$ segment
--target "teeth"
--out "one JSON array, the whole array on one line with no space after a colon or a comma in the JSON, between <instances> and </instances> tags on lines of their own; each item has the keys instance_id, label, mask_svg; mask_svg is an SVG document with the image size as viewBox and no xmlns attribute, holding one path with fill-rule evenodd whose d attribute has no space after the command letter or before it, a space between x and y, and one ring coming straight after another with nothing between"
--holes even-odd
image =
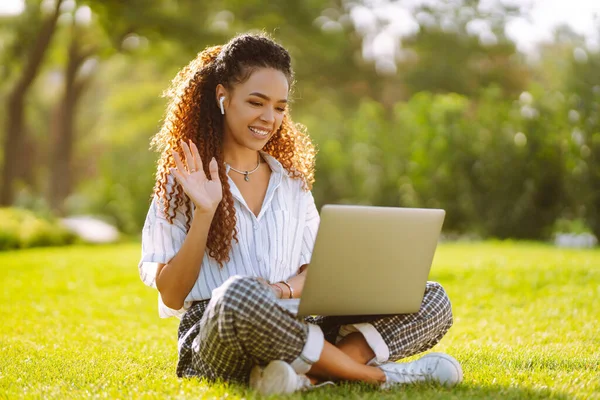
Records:
<instances>
[{"instance_id":1,"label":"teeth","mask_svg":"<svg viewBox=\"0 0 600 400\"><path fill-rule=\"evenodd\" d=\"M250 130L259 135L263 136L267 136L270 132L271 131L261 130L256 128L250 127L249 128Z\"/></svg>"}]
</instances>

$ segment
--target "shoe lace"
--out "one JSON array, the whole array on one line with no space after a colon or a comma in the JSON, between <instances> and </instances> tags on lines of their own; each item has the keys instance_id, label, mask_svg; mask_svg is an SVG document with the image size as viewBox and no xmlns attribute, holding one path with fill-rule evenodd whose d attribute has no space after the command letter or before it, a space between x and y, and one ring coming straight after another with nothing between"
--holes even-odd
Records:
<instances>
[{"instance_id":1,"label":"shoe lace","mask_svg":"<svg viewBox=\"0 0 600 400\"><path fill-rule=\"evenodd\" d=\"M403 378L402 380L408 383L416 382L423 379L418 378L429 378L437 366L438 362L437 360L433 366L431 363L422 364L416 363L409 363L410 367L398 369L385 369L386 374L399 376L399 377Z\"/></svg>"},{"instance_id":2,"label":"shoe lace","mask_svg":"<svg viewBox=\"0 0 600 400\"><path fill-rule=\"evenodd\" d=\"M312 385L312 388L318 388L329 385L334 385L336 384L332 381L324 381L324 382L314 385Z\"/></svg>"},{"instance_id":3,"label":"shoe lace","mask_svg":"<svg viewBox=\"0 0 600 400\"><path fill-rule=\"evenodd\" d=\"M325 381L318 384L312 384L309 379L309 378L304 375L298 375L300 382L299 386L301 390L311 390L319 388L328 385L335 385L335 383L331 381Z\"/></svg>"}]
</instances>

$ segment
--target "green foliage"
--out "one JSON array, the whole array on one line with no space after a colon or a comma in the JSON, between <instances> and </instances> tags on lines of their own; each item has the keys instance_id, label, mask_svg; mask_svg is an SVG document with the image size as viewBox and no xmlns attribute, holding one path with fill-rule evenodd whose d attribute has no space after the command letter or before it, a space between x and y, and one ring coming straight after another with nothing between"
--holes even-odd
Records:
<instances>
[{"instance_id":1,"label":"green foliage","mask_svg":"<svg viewBox=\"0 0 600 400\"><path fill-rule=\"evenodd\" d=\"M71 233L57 221L45 218L28 210L15 208L0 208L0 250L5 250L46 246L57 246L70 244L74 243L76 239L75 235Z\"/></svg>"},{"instance_id":2,"label":"green foliage","mask_svg":"<svg viewBox=\"0 0 600 400\"><path fill-rule=\"evenodd\" d=\"M559 116L564 107L559 101L556 105L553 95L547 95L542 91L522 94L519 102L502 102L492 89L477 107L475 120L468 126L475 130L471 146L476 146L472 173L463 175L469 177L473 190L473 199L477 216L485 234L501 237L542 238L549 236L552 223L561 214L563 207L565 164L561 141L565 134L565 120Z\"/></svg>"},{"instance_id":3,"label":"green foliage","mask_svg":"<svg viewBox=\"0 0 600 400\"><path fill-rule=\"evenodd\" d=\"M20 18L15 18L11 16L0 15L0 36L2 36L2 52L0 52L0 64L2 67L0 70L0 81L13 83L16 71L23 68L22 64L28 55L35 42L36 35L46 16L40 6L41 0L29 0L24 2L25 6L24 10Z\"/></svg>"},{"instance_id":4,"label":"green foliage","mask_svg":"<svg viewBox=\"0 0 600 400\"><path fill-rule=\"evenodd\" d=\"M319 203L347 202L397 206L445 208L447 212L445 230L460 232L476 232L482 235L495 237L546 238L550 236L553 224L568 205L565 196L566 164L569 159L568 149L564 150L564 141L569 137L566 104L562 97L534 88L531 93L523 93L519 100L505 99L499 87L491 87L482 91L477 100L456 94L418 93L408 101L396 103L390 117L379 103L364 99L356 110L345 115L326 102L318 103L319 122L309 116L307 123L319 148L317 180L315 194Z\"/></svg>"},{"instance_id":5,"label":"green foliage","mask_svg":"<svg viewBox=\"0 0 600 400\"><path fill-rule=\"evenodd\" d=\"M195 399L202 398L257 399L258 394L240 386L175 377L177 355L177 319L160 320L157 314L157 291L141 284L137 269L140 243L124 245L38 249L0 254L0 281L4 283L0 296L0 318L3 327L2 348L0 355L0 392L7 398L118 398ZM306 393L289 395L289 399L566 399L597 399L599 361L597 344L600 309L597 305L597 286L600 279L600 250L573 251L532 244L498 242L474 244L442 244L438 249L430 277L445 286L453 305L454 325L433 351L448 352L461 362L464 372L464 383L453 389L425 385L400 387L385 393L367 385L343 384Z\"/></svg>"},{"instance_id":6,"label":"green foliage","mask_svg":"<svg viewBox=\"0 0 600 400\"><path fill-rule=\"evenodd\" d=\"M291 51L298 82L292 95L294 119L307 125L319 149L314 193L318 203L346 203L420 207L439 207L447 210L445 230L488 237L542 239L550 237L556 219L581 220L600 236L600 53L587 50L585 57L573 58L574 46L585 47L583 39L565 27L556 30L554 42L542 46L540 63L527 63L504 33L507 19L519 13L507 6L486 12L479 1L427 3L415 11L422 26L412 37L404 38L394 51L395 75L379 75L363 44L392 27L382 17L364 38L347 15L362 2L344 4L319 0L301 1L225 0L189 1L155 0L80 0L76 6L89 5L93 19L74 28L70 22L77 13L72 2L64 7L50 53L27 100L28 161L27 181L14 185L35 199L47 195L49 155L55 139L51 127L56 125L66 59L74 33L91 61L79 72L89 78L77 106L73 193L66 201L67 213L103 215L125 233L139 234L146 212L154 180L156 154L149 152L149 140L159 128L165 105L160 95L178 70L207 45L223 43L238 32L266 30ZM0 55L7 67L0 70L0 100L18 77L24 65L24 49L31 47L43 14L39 0L31 0L21 16L2 17L0 42L6 43ZM489 25L487 41L468 31L472 21ZM0 122L5 120L7 109L0 109Z\"/></svg>"},{"instance_id":7,"label":"green foliage","mask_svg":"<svg viewBox=\"0 0 600 400\"><path fill-rule=\"evenodd\" d=\"M584 220L581 219L571 220L564 218L560 218L555 221L553 232L556 233L569 233L578 235L587 233L591 233L591 231Z\"/></svg>"},{"instance_id":8,"label":"green foliage","mask_svg":"<svg viewBox=\"0 0 600 400\"><path fill-rule=\"evenodd\" d=\"M526 87L528 79L528 68L516 56L515 44L505 39L496 44L483 46L477 36L469 35L464 32L446 32L436 27L421 29L419 33L406 41L406 46L415 52L418 62L408 63L403 67L404 73L400 75L412 94L424 91L429 91L437 93L447 93L452 92L474 97L479 94L481 88L493 85L499 86L506 95L517 95Z\"/></svg>"},{"instance_id":9,"label":"green foliage","mask_svg":"<svg viewBox=\"0 0 600 400\"><path fill-rule=\"evenodd\" d=\"M578 197L572 199L573 203L583 207L583 213L594 234L600 238L600 73L600 51L586 51L579 48L580 55L579 59L572 57L569 72L565 83L566 89L570 95L568 100L569 108L569 119L571 131L571 137L570 146L572 150L573 160L571 171L572 177L571 189Z\"/></svg>"}]
</instances>

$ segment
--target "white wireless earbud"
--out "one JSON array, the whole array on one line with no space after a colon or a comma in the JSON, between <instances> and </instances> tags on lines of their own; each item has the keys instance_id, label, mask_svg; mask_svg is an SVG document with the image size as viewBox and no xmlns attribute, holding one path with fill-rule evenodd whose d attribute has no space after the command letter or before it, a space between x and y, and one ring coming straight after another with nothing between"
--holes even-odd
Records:
<instances>
[{"instance_id":1,"label":"white wireless earbud","mask_svg":"<svg viewBox=\"0 0 600 400\"><path fill-rule=\"evenodd\" d=\"M221 97L220 97L219 101L221 112L221 114L225 115L225 111L224 108L223 103L225 99L225 97L223 96Z\"/></svg>"}]
</instances>

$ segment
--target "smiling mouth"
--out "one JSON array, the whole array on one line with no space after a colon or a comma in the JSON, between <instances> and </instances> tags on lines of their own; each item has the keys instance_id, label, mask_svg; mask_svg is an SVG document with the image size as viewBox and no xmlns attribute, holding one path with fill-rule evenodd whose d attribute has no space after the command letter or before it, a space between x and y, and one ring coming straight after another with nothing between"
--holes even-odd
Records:
<instances>
[{"instance_id":1,"label":"smiling mouth","mask_svg":"<svg viewBox=\"0 0 600 400\"><path fill-rule=\"evenodd\" d=\"M264 138L268 137L271 132L272 131L257 128L253 127L249 127L250 131L252 131L255 135L259 137Z\"/></svg>"}]
</instances>

